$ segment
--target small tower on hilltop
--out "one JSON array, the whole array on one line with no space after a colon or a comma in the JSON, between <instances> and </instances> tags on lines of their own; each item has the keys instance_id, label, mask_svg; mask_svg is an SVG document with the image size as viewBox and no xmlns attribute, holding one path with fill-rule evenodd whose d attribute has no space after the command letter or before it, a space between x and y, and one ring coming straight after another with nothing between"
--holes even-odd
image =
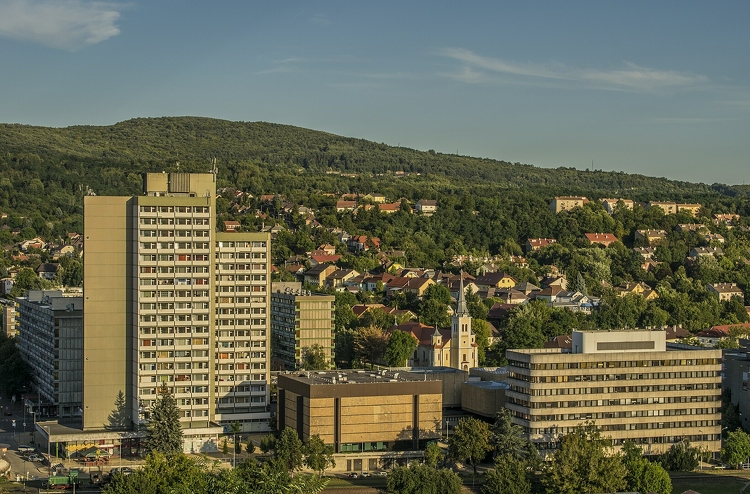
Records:
<instances>
[{"instance_id":1,"label":"small tower on hilltop","mask_svg":"<svg viewBox=\"0 0 750 494\"><path fill-rule=\"evenodd\" d=\"M463 278L463 272L461 270L459 291L457 299L457 306L452 318L452 324L450 348L451 356L451 367L467 371L471 368L477 366L477 351L475 337L471 329L471 316L466 305Z\"/></svg>"}]
</instances>

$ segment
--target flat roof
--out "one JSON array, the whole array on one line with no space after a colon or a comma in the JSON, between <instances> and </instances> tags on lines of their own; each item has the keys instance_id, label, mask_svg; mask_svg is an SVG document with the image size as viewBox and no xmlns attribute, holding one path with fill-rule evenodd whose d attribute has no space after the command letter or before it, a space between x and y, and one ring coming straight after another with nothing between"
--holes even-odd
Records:
<instances>
[{"instance_id":1,"label":"flat roof","mask_svg":"<svg viewBox=\"0 0 750 494\"><path fill-rule=\"evenodd\" d=\"M356 384L377 383L430 381L439 380L434 377L428 377L428 374L435 374L430 369L418 370L415 369L413 372L401 370L363 370L313 371L291 372L278 375L311 385L319 385L349 383Z\"/></svg>"},{"instance_id":2,"label":"flat roof","mask_svg":"<svg viewBox=\"0 0 750 494\"><path fill-rule=\"evenodd\" d=\"M510 386L507 382L503 381L469 381L462 384L480 388L487 389L504 389L506 390L510 388Z\"/></svg>"}]
</instances>

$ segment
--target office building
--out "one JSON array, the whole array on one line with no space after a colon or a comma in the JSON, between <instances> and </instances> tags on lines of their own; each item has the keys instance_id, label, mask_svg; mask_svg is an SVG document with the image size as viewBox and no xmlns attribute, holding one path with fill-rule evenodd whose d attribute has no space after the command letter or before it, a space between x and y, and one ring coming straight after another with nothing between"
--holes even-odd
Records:
<instances>
[{"instance_id":1,"label":"office building","mask_svg":"<svg viewBox=\"0 0 750 494\"><path fill-rule=\"evenodd\" d=\"M644 449L645 454L661 454L674 443L684 439L709 452L716 452L720 450L721 388L721 350L696 349L685 345L666 345L665 331L574 331L572 337L572 349L566 352L559 348L509 350L507 354L509 375L507 381L510 387L506 393L506 407L513 412L514 422L523 427L526 435L542 450L554 449L558 439L586 421L593 421L605 436L610 436L616 446L629 439Z\"/></svg>"},{"instance_id":2,"label":"office building","mask_svg":"<svg viewBox=\"0 0 750 494\"><path fill-rule=\"evenodd\" d=\"M332 368L334 356L335 338L334 334L335 296L326 294L314 293L303 289L300 282L280 282L272 284L271 303L272 354L274 368L280 370L295 370L301 367L306 349L316 345L323 351L328 366Z\"/></svg>"},{"instance_id":3,"label":"office building","mask_svg":"<svg viewBox=\"0 0 750 494\"><path fill-rule=\"evenodd\" d=\"M216 233L215 173L146 173L143 196L130 197L87 196L84 200L84 309L83 430L105 429L119 392L124 393L133 428L146 426L149 410L156 400L158 388L165 384L177 399L188 452L212 449L221 426L238 421L245 431L269 430L268 383L270 360L268 317L270 302L268 298L270 237L267 233Z\"/></svg>"},{"instance_id":4,"label":"office building","mask_svg":"<svg viewBox=\"0 0 750 494\"><path fill-rule=\"evenodd\" d=\"M32 372L32 381L34 390L38 395L35 409L40 416L56 416L62 418L77 417L81 415L82 395L83 299L80 294L66 295L60 290L30 290L26 297L17 298L17 307L19 318L19 349L22 357L29 365Z\"/></svg>"}]
</instances>

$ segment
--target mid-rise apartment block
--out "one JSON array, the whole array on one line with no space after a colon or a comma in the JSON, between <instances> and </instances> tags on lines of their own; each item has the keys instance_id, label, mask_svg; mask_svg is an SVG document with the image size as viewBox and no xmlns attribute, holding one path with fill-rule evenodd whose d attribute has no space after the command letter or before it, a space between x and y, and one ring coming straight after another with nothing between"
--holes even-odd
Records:
<instances>
[{"instance_id":1,"label":"mid-rise apartment block","mask_svg":"<svg viewBox=\"0 0 750 494\"><path fill-rule=\"evenodd\" d=\"M666 345L665 331L574 331L572 337L572 349L566 352L559 348L512 350L507 351L509 375L505 406L513 412L514 422L523 427L525 434L542 450L554 449L559 438L586 421L593 421L605 436L610 436L616 446L630 439L643 448L646 454L661 454L674 443L684 439L709 452L716 452L720 450L721 388L721 350L708 350L682 345Z\"/></svg>"},{"instance_id":2,"label":"mid-rise apartment block","mask_svg":"<svg viewBox=\"0 0 750 494\"><path fill-rule=\"evenodd\" d=\"M581 208L590 201L586 197L580 196L561 196L553 198L550 204L550 208L553 213L558 213L576 208Z\"/></svg>"},{"instance_id":3,"label":"mid-rise apartment block","mask_svg":"<svg viewBox=\"0 0 750 494\"><path fill-rule=\"evenodd\" d=\"M6 334L7 337L12 338L16 336L16 309L15 304L12 300L0 299L0 323L2 331Z\"/></svg>"},{"instance_id":4,"label":"mid-rise apartment block","mask_svg":"<svg viewBox=\"0 0 750 494\"><path fill-rule=\"evenodd\" d=\"M62 418L77 417L81 415L82 398L83 298L79 293L68 297L60 290L30 290L26 297L17 298L17 307L19 318L19 349L24 360L30 365L34 390L38 393L38 413L45 416L56 416Z\"/></svg>"},{"instance_id":5,"label":"mid-rise apartment block","mask_svg":"<svg viewBox=\"0 0 750 494\"><path fill-rule=\"evenodd\" d=\"M185 447L191 450L204 449L201 440L214 436L218 425L239 422L245 430L268 430L269 369L270 365L269 326L270 239L268 233L216 233L215 174L151 173L145 175L144 195L132 197L87 196L84 202L84 230L86 254L84 258L84 330L83 429L105 428L119 392L124 393L133 426L138 429L147 423L149 410L156 400L158 390L164 383L177 400L180 410L180 419L187 438L193 430L196 439Z\"/></svg>"},{"instance_id":6,"label":"mid-rise apartment block","mask_svg":"<svg viewBox=\"0 0 750 494\"><path fill-rule=\"evenodd\" d=\"M322 350L329 367L333 365L335 342L334 328L335 306L335 297L331 295L311 292L303 289L300 282L280 282L272 284L271 303L271 316L273 364L278 370L297 370L302 365L305 350L316 345Z\"/></svg>"}]
</instances>

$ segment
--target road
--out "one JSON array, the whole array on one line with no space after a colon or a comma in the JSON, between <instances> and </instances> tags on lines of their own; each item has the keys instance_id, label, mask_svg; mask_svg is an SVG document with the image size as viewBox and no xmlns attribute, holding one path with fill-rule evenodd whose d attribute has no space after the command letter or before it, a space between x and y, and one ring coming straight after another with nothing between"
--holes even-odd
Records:
<instances>
[{"instance_id":1,"label":"road","mask_svg":"<svg viewBox=\"0 0 750 494\"><path fill-rule=\"evenodd\" d=\"M12 473L22 475L24 471L28 472L29 478L46 478L48 475L48 467L39 463L25 461L22 455L17 450L19 444L30 444L30 433L33 426L32 421L32 417L27 414L26 419L26 433L24 433L24 416L22 404L19 399L14 403L7 397L3 396L0 400L0 409L4 411L7 406L13 415L8 416L4 414L0 414L0 443L10 445L9 450L2 456L4 460L10 463ZM17 423L15 429L13 427L13 420Z\"/></svg>"}]
</instances>

